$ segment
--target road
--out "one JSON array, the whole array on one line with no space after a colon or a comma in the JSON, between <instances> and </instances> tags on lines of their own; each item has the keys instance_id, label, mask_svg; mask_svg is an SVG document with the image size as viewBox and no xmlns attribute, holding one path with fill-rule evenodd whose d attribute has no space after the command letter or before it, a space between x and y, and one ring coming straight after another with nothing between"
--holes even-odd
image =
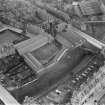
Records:
<instances>
[{"instance_id":1,"label":"road","mask_svg":"<svg viewBox=\"0 0 105 105\"><path fill-rule=\"evenodd\" d=\"M11 96L11 95L5 88L0 85L0 98L5 104L6 105L20 105L16 100L15 98Z\"/></svg>"}]
</instances>

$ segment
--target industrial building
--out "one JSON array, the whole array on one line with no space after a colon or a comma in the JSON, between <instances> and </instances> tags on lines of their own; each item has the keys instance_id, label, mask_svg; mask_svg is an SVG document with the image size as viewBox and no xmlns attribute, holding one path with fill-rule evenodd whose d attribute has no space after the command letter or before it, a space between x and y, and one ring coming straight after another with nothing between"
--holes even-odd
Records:
<instances>
[{"instance_id":1,"label":"industrial building","mask_svg":"<svg viewBox=\"0 0 105 105\"><path fill-rule=\"evenodd\" d=\"M1 1L0 3L8 3L1 8L0 9L0 57L0 105L104 105L105 103L105 41L105 6L104 1L100 0L56 0L52 1L42 0L37 1L31 0L25 0L21 1L17 0L16 1L8 0L6 1ZM12 7L9 7L11 3L16 3L14 10L15 12L12 10ZM21 13L21 19L18 13ZM24 13L27 8L28 12ZM14 16L16 19L11 20ZM16 17L15 17L14 13L16 12ZM30 10L32 13L30 16ZM32 15L34 17L29 17ZM32 7L31 9L30 4ZM20 6L27 6L23 7Z\"/></svg>"}]
</instances>

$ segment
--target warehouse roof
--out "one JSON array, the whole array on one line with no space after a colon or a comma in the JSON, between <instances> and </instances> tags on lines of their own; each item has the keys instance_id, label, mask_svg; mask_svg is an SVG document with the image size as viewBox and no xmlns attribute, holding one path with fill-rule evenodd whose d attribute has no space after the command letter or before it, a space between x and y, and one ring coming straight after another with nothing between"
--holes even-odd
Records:
<instances>
[{"instance_id":1,"label":"warehouse roof","mask_svg":"<svg viewBox=\"0 0 105 105\"><path fill-rule=\"evenodd\" d=\"M71 47L75 46L73 47L81 45L85 40L85 39L81 37L81 36L76 33L71 31L70 29L68 32L62 32L57 35L57 39L62 43L65 45L67 45L69 48L71 44ZM64 41L65 39L67 42L67 43ZM61 37L63 38L60 38Z\"/></svg>"}]
</instances>

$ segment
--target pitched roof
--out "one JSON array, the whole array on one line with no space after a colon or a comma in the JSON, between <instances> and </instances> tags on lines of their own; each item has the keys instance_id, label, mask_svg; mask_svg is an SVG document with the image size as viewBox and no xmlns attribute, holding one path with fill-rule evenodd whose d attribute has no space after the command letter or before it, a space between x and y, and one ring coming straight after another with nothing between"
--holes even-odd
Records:
<instances>
[{"instance_id":1,"label":"pitched roof","mask_svg":"<svg viewBox=\"0 0 105 105\"><path fill-rule=\"evenodd\" d=\"M80 8L83 15L95 15L102 14L102 11L100 7L101 6L98 0L90 0L92 1L88 0L90 1L83 1L79 3Z\"/></svg>"}]
</instances>

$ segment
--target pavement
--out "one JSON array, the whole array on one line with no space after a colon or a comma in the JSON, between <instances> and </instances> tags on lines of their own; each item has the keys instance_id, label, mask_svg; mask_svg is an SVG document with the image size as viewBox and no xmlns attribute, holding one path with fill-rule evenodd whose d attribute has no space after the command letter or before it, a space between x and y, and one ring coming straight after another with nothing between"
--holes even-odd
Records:
<instances>
[{"instance_id":1,"label":"pavement","mask_svg":"<svg viewBox=\"0 0 105 105\"><path fill-rule=\"evenodd\" d=\"M0 98L5 104L6 105L20 105L12 95L11 97L11 95L5 88L0 85Z\"/></svg>"}]
</instances>

